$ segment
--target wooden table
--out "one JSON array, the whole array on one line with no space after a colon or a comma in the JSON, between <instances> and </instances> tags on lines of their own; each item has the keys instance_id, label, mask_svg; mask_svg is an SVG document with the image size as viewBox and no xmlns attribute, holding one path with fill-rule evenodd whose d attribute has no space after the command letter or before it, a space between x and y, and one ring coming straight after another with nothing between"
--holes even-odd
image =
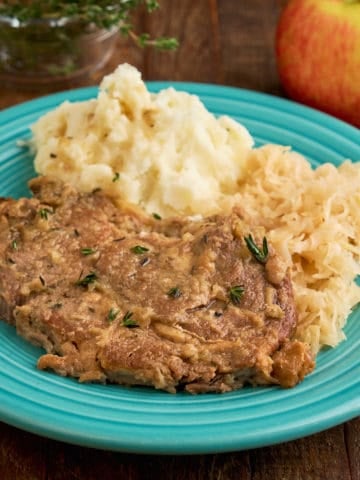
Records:
<instances>
[{"instance_id":1,"label":"wooden table","mask_svg":"<svg viewBox=\"0 0 360 480\"><path fill-rule=\"evenodd\" d=\"M344 480L360 480L360 419L357 418L342 425L306 438L275 446L247 451L212 455L182 456L158 456L127 454L88 449L42 438L0 423L0 480L73 480L78 479L95 480L136 479L211 480L305 480L311 479ZM276 71L273 45L275 25L284 0L161 0L162 10L149 17L142 12L138 13L134 20L137 29L158 35L177 36L182 44L174 54L140 50L125 39L120 40L115 54L103 70L83 84L96 84L103 74L113 70L116 65L125 61L131 63L141 70L146 80L179 80L217 83L252 89L281 96L282 92ZM0 88L0 109L39 96L37 92L25 92Z\"/></svg>"}]
</instances>

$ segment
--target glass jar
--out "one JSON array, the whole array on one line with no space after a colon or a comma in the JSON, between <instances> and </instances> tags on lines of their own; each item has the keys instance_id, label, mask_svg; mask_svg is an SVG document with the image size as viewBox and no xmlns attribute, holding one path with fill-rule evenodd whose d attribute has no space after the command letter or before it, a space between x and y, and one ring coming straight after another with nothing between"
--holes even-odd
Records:
<instances>
[{"instance_id":1,"label":"glass jar","mask_svg":"<svg viewBox=\"0 0 360 480\"><path fill-rule=\"evenodd\" d=\"M38 90L44 87L48 89L61 87L72 86L88 78L97 70L104 66L109 59L113 52L118 34L117 27L109 30L100 29L93 25L85 25L79 21L67 18L56 18L34 19L23 21L13 17L0 16L0 84Z\"/></svg>"}]
</instances>

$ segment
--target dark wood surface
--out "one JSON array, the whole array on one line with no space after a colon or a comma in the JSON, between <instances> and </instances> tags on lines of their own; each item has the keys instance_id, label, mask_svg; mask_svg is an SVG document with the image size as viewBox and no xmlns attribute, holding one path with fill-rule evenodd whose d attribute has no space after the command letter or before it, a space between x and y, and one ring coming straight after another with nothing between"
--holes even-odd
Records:
<instances>
[{"instance_id":1,"label":"dark wood surface","mask_svg":"<svg viewBox=\"0 0 360 480\"><path fill-rule=\"evenodd\" d=\"M360 419L356 418L344 424L305 438L275 446L245 451L211 455L181 456L157 456L116 453L90 449L46 439L0 423L0 480L85 480L146 479L200 480L360 480ZM252 89L277 95L283 95L277 74L274 53L274 33L277 20L284 0L162 0L160 11L148 17L143 11L137 14L134 21L139 30L160 35L177 36L182 44L174 54L140 50L127 40L119 39L118 47L113 57L103 70L81 84L96 84L104 73L112 71L116 65L125 61L131 63L141 70L146 80L178 80L217 83ZM35 92L24 92L2 87L0 91L0 109L40 96Z\"/></svg>"}]
</instances>

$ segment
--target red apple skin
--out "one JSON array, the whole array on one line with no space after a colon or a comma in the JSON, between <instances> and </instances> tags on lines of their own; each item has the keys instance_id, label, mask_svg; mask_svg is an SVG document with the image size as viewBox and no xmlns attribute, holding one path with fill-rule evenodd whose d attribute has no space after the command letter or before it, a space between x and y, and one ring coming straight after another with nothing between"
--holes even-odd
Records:
<instances>
[{"instance_id":1,"label":"red apple skin","mask_svg":"<svg viewBox=\"0 0 360 480\"><path fill-rule=\"evenodd\" d=\"M290 0L281 15L278 23L275 42L278 71L283 88L290 98L326 112L360 128L360 2L350 4L340 0Z\"/></svg>"}]
</instances>

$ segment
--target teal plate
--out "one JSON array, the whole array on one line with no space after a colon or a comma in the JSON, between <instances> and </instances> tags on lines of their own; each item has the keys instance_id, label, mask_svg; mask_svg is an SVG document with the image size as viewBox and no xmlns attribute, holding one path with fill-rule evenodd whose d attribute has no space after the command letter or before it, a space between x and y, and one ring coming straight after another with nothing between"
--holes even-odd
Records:
<instances>
[{"instance_id":1,"label":"teal plate","mask_svg":"<svg viewBox=\"0 0 360 480\"><path fill-rule=\"evenodd\" d=\"M30 432L63 441L86 446L126 452L167 454L210 453L254 448L291 440L318 432L358 416L360 411L360 308L352 313L345 330L347 337L337 348L324 351L319 354L315 371L294 389L284 390L276 387L262 388L247 388L227 394L206 394L197 396L181 393L175 395L144 388L127 388L111 385L81 384L72 379L36 370L37 357L43 352L20 339L11 327L0 321L0 420ZM276 143L291 145L293 149L305 155L314 166L327 161L338 165L345 159L360 160L360 131L329 116L286 100L250 91L221 86L187 83L171 83L176 88L198 95L210 111L217 115L227 114L244 124L255 138L257 144ZM29 194L26 183L34 174L31 154L17 146L17 141L30 138L29 126L43 114L66 100L85 100L96 96L97 89L92 87L50 95L0 112L0 195L17 197ZM170 83L154 82L147 85L153 91L168 87Z\"/></svg>"}]
</instances>

